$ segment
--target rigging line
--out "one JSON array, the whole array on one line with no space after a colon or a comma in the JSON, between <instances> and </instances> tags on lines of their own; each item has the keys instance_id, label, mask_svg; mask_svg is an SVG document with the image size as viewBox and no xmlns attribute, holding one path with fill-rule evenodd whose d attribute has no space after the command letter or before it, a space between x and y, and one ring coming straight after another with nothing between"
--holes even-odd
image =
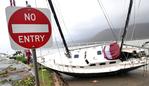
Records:
<instances>
[{"instance_id":1,"label":"rigging line","mask_svg":"<svg viewBox=\"0 0 149 86\"><path fill-rule=\"evenodd\" d=\"M54 37L56 44L56 45L58 49L57 48L60 58L61 56L62 58L61 49L63 49L63 51L66 51L62 48L60 48L61 46L58 42L58 40L56 36L54 36ZM58 68L61 70L64 70L64 67L61 68L58 64ZM60 60L63 64L63 61L61 57ZM56 32L56 29L54 29L54 32ZM54 21L55 21L55 20L54 19ZM61 39L60 38L60 40L61 40Z\"/></svg>"},{"instance_id":2,"label":"rigging line","mask_svg":"<svg viewBox=\"0 0 149 86\"><path fill-rule=\"evenodd\" d=\"M47 8L51 9L50 8L50 7L48 3L48 0L45 1ZM51 10L50 9L50 11L51 11Z\"/></svg>"},{"instance_id":3,"label":"rigging line","mask_svg":"<svg viewBox=\"0 0 149 86\"><path fill-rule=\"evenodd\" d=\"M55 35L54 38L56 43L56 45L58 49L57 50L58 50L60 56L61 57L62 55L61 55L61 50L60 49L62 49L62 48L60 48L62 46L58 43L58 40L62 40L58 37L59 39L57 39L57 37ZM50 8L50 6L47 4L47 7L52 11ZM55 33L57 32L56 29L53 29ZM55 23L55 28L58 28ZM48 0L46 0L48 4ZM53 19L54 21L57 22ZM63 49L64 52L64 49ZM63 61L61 60L61 61ZM53 25L54 26L54 25ZM60 59L61 59L61 58Z\"/></svg>"},{"instance_id":4,"label":"rigging line","mask_svg":"<svg viewBox=\"0 0 149 86\"><path fill-rule=\"evenodd\" d=\"M16 6L16 4L15 0L13 0L13 5Z\"/></svg>"},{"instance_id":5,"label":"rigging line","mask_svg":"<svg viewBox=\"0 0 149 86\"><path fill-rule=\"evenodd\" d=\"M35 0L35 6L37 9L37 1Z\"/></svg>"},{"instance_id":6,"label":"rigging line","mask_svg":"<svg viewBox=\"0 0 149 86\"><path fill-rule=\"evenodd\" d=\"M60 48L57 41L56 37L54 37L56 41L56 45L58 49L57 49L59 53L59 56L62 57ZM61 70L65 70L63 69L61 69L61 68L58 64L58 68ZM60 58L59 58L62 63L63 63L63 60Z\"/></svg>"},{"instance_id":7,"label":"rigging line","mask_svg":"<svg viewBox=\"0 0 149 86\"><path fill-rule=\"evenodd\" d=\"M139 8L142 0L139 0L138 8Z\"/></svg>"},{"instance_id":8,"label":"rigging line","mask_svg":"<svg viewBox=\"0 0 149 86\"><path fill-rule=\"evenodd\" d=\"M58 10L57 6L54 7L57 9L57 11L60 17L60 16L63 23L64 29L66 29L67 32L68 32L68 34L72 43L74 43L73 37L71 36L70 31L68 30L68 27L66 26L66 22L64 21L64 17L62 13L60 8ZM59 5L59 2L57 1L56 3ZM56 5L56 4L55 5ZM71 43L70 44L71 44Z\"/></svg>"},{"instance_id":9,"label":"rigging line","mask_svg":"<svg viewBox=\"0 0 149 86\"><path fill-rule=\"evenodd\" d=\"M66 56L69 58L71 58L70 52L68 47L64 36L59 22L58 18L53 5L52 0L48 0L51 10L53 14L53 16L55 20L60 34L62 39L62 41L66 51Z\"/></svg>"},{"instance_id":10,"label":"rigging line","mask_svg":"<svg viewBox=\"0 0 149 86\"><path fill-rule=\"evenodd\" d=\"M122 4L123 3L124 3L122 7L122 12L123 10L121 17L122 19L124 17L125 19L124 15L125 17L125 12L126 4L126 0L123 0ZM119 31L118 40L121 40L122 28L124 26L122 26L118 29L121 29ZM122 20L121 25L124 25Z\"/></svg>"},{"instance_id":11,"label":"rigging line","mask_svg":"<svg viewBox=\"0 0 149 86\"><path fill-rule=\"evenodd\" d=\"M61 52L59 45L59 44L56 37L54 35L55 42L57 49L56 50L58 50L59 56L62 57ZM57 67L61 70L64 70L59 67L59 66ZM59 58L61 62L63 62L61 58ZM58 51L54 51L56 52Z\"/></svg>"},{"instance_id":12,"label":"rigging line","mask_svg":"<svg viewBox=\"0 0 149 86\"><path fill-rule=\"evenodd\" d=\"M58 49L58 51L60 55L61 56L59 44L56 37L54 37L56 44L56 45Z\"/></svg>"},{"instance_id":13,"label":"rigging line","mask_svg":"<svg viewBox=\"0 0 149 86\"><path fill-rule=\"evenodd\" d=\"M54 37L56 44L56 45L60 52L60 47L58 41L58 40L62 40L61 39L57 39L57 37L55 35ZM46 0L46 5L49 10L50 8L51 13L52 11L49 4L48 5L48 0ZM56 23L52 26L56 26L54 28L58 28L56 25ZM53 19L50 20L53 20L55 23L56 21L54 19L52 16L51 18L53 18ZM57 31L54 29L53 30L56 34ZM52 14L51 14L51 15L55 16ZM58 38L59 38L59 37L58 36Z\"/></svg>"},{"instance_id":14,"label":"rigging line","mask_svg":"<svg viewBox=\"0 0 149 86\"><path fill-rule=\"evenodd\" d=\"M10 0L10 6L16 6L16 4L15 0Z\"/></svg>"},{"instance_id":15,"label":"rigging line","mask_svg":"<svg viewBox=\"0 0 149 86\"><path fill-rule=\"evenodd\" d=\"M60 47L57 39L56 36L53 36L55 40L55 43L58 49L57 49L61 58L63 56L61 55ZM47 3L46 4L48 9L49 8L50 10L51 11L49 4L48 4L48 0L46 0ZM59 68L60 70L64 70L64 68L61 69L60 67ZM55 33L56 31L55 29L53 29ZM62 62L62 59L60 58L61 60L60 60ZM55 20L54 20L55 21ZM53 25L54 26L54 25ZM55 26L56 26L56 25ZM57 28L57 27L56 27ZM63 50L64 51L64 50Z\"/></svg>"},{"instance_id":16,"label":"rigging line","mask_svg":"<svg viewBox=\"0 0 149 86\"><path fill-rule=\"evenodd\" d=\"M49 10L50 9L50 5L49 7L48 2L47 0L44 0L45 8L46 6Z\"/></svg>"},{"instance_id":17,"label":"rigging line","mask_svg":"<svg viewBox=\"0 0 149 86\"><path fill-rule=\"evenodd\" d=\"M134 18L133 29L132 28L133 32L132 30L132 35L130 40L133 40L133 38L135 35L136 23L136 14L137 16L136 11L136 4L135 6L136 0L134 3ZM135 39L135 38L134 37L134 39Z\"/></svg>"},{"instance_id":18,"label":"rigging line","mask_svg":"<svg viewBox=\"0 0 149 86\"><path fill-rule=\"evenodd\" d=\"M10 0L10 6L14 5L12 4L12 0Z\"/></svg>"},{"instance_id":19,"label":"rigging line","mask_svg":"<svg viewBox=\"0 0 149 86\"><path fill-rule=\"evenodd\" d=\"M58 38L55 36L53 36L55 41L55 44L57 45L55 45L58 49L58 51L61 57L60 49L61 45L58 43L59 42L57 41L62 39L58 39L59 37ZM52 31L56 33L57 32L56 29L52 29L54 30ZM53 28L58 28L56 26Z\"/></svg>"},{"instance_id":20,"label":"rigging line","mask_svg":"<svg viewBox=\"0 0 149 86\"><path fill-rule=\"evenodd\" d=\"M55 1L54 3L53 1L53 5L55 5L55 10L57 13L58 14L60 14ZM56 17L61 16L59 15ZM56 22L55 19L54 21ZM58 40L57 43L58 45ZM55 30L55 32L56 32L56 31ZM56 40L56 37L55 38ZM61 39L60 38L60 40L61 40ZM59 46L59 48L60 48L60 47Z\"/></svg>"},{"instance_id":21,"label":"rigging line","mask_svg":"<svg viewBox=\"0 0 149 86\"><path fill-rule=\"evenodd\" d=\"M138 6L137 10L138 8L137 15L138 17L139 13L138 15L140 8L140 7L142 0L139 0ZM139 41L138 42L139 44Z\"/></svg>"},{"instance_id":22,"label":"rigging line","mask_svg":"<svg viewBox=\"0 0 149 86\"><path fill-rule=\"evenodd\" d=\"M139 10L141 2L141 0L139 0L138 6L136 11L136 2L135 0L134 9L134 19L133 30L131 40L132 40L135 35L136 23L136 18L138 15ZM139 45L139 41L137 41L138 43ZM134 39L136 39L135 37Z\"/></svg>"},{"instance_id":23,"label":"rigging line","mask_svg":"<svg viewBox=\"0 0 149 86\"><path fill-rule=\"evenodd\" d=\"M97 0L98 3L104 15L104 16L106 19L110 29L112 32L113 36L115 39L116 42L117 40L117 39L116 35L113 30L112 27L113 26L110 22L109 16L107 14L106 10L105 10L103 5L101 1L99 0Z\"/></svg>"}]
</instances>

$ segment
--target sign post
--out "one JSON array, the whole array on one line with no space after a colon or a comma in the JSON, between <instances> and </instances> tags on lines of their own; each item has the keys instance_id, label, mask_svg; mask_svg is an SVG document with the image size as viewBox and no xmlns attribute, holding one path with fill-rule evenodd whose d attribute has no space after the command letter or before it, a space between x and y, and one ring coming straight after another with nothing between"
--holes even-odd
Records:
<instances>
[{"instance_id":1,"label":"sign post","mask_svg":"<svg viewBox=\"0 0 149 86\"><path fill-rule=\"evenodd\" d=\"M49 9L37 9L29 7L23 7L25 8L17 7L7 7L6 9L6 13L8 24L8 30L9 32L11 45L12 49L18 50L19 49L30 49L32 50L33 58L34 65L35 75L36 86L37 86L41 85L39 83L38 71L36 53L36 48L44 47L48 47L52 45L52 38L51 36L52 32L50 18L50 13Z\"/></svg>"},{"instance_id":2,"label":"sign post","mask_svg":"<svg viewBox=\"0 0 149 86\"><path fill-rule=\"evenodd\" d=\"M35 74L35 78L36 86L40 86L38 73L38 67L37 62L36 49L34 48L30 49L32 50L33 58L34 68Z\"/></svg>"}]
</instances>

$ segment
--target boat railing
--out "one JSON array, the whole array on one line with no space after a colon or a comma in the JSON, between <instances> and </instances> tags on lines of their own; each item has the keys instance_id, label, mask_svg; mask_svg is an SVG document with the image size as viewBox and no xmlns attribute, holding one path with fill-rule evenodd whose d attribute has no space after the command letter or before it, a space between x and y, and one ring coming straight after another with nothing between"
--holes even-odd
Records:
<instances>
[{"instance_id":1,"label":"boat railing","mask_svg":"<svg viewBox=\"0 0 149 86\"><path fill-rule=\"evenodd\" d=\"M72 47L70 47L70 51L83 49L88 48L100 46L106 45L110 43L109 41L107 42L102 42L98 43L100 42L87 43L83 43L75 45Z\"/></svg>"},{"instance_id":2,"label":"boat railing","mask_svg":"<svg viewBox=\"0 0 149 86\"><path fill-rule=\"evenodd\" d=\"M133 47L135 48L144 49L149 49L149 48L144 47L140 46L131 45L127 44L122 44L127 47L127 46L130 47L134 48Z\"/></svg>"},{"instance_id":3,"label":"boat railing","mask_svg":"<svg viewBox=\"0 0 149 86\"><path fill-rule=\"evenodd\" d=\"M76 47L76 46L70 48L70 51L83 49L93 47L101 46L109 44L110 42L101 43L97 42L93 43L87 44L80 44L80 45ZM126 48L128 46L129 47L133 47L131 48L135 47L133 48L145 49L149 49L149 48L140 46L131 45L127 44L123 44Z\"/></svg>"},{"instance_id":4,"label":"boat railing","mask_svg":"<svg viewBox=\"0 0 149 86\"><path fill-rule=\"evenodd\" d=\"M126 44L124 44L124 47L127 48L139 48L137 49L142 51L143 50L146 55L146 57L149 57L149 48L145 47L132 45Z\"/></svg>"}]
</instances>

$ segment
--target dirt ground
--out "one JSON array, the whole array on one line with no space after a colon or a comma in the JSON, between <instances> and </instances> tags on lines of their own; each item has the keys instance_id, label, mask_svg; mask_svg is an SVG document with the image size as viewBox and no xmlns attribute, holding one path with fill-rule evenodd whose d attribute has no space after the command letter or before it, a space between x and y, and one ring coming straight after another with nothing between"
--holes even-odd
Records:
<instances>
[{"instance_id":1,"label":"dirt ground","mask_svg":"<svg viewBox=\"0 0 149 86\"><path fill-rule=\"evenodd\" d=\"M65 75L63 75L64 79L68 82L69 86L149 86L149 70L145 71L144 70L143 66L142 68L132 71L127 74L116 75L110 76L105 76L94 78L95 77L91 78L76 78Z\"/></svg>"}]
</instances>

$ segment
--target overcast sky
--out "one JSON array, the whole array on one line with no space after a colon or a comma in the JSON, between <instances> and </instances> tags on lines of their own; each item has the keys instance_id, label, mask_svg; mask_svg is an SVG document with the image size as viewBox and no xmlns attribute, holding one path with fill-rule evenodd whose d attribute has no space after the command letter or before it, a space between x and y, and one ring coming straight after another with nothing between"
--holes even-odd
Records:
<instances>
[{"instance_id":1,"label":"overcast sky","mask_svg":"<svg viewBox=\"0 0 149 86\"><path fill-rule=\"evenodd\" d=\"M92 37L93 35L102 30L109 27L101 9L101 8L99 5L98 0L53 0L55 6L57 11L60 22L67 39L71 39L75 40L76 38L79 39L84 39ZM100 0L110 20L110 22L114 28L123 27L126 17L129 0ZM8 52L12 49L10 47L9 36L8 31L6 18L5 13L5 8L10 5L10 4L9 0L0 0L0 45L0 52ZM135 11L135 19L136 23L140 23L149 22L148 16L149 12L149 4L148 6L149 1L147 0L134 0L134 2L132 14L133 16ZM48 0L28 0L30 5L33 7L45 8L49 8L47 1ZM16 0L16 6L20 6L22 7L26 6L25 3L26 0ZM132 15L131 20L132 24L134 20L134 18ZM57 31L55 28L53 31L56 33ZM53 25L54 27L54 23L52 23Z\"/></svg>"}]
</instances>

